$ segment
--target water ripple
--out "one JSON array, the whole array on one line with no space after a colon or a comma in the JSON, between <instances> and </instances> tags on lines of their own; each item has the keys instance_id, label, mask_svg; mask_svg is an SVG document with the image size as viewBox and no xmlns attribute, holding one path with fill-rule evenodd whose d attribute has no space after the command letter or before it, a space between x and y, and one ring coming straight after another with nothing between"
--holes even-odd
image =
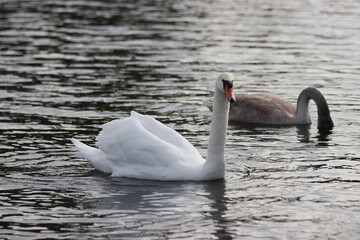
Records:
<instances>
[{"instance_id":1,"label":"water ripple","mask_svg":"<svg viewBox=\"0 0 360 240\"><path fill-rule=\"evenodd\" d=\"M360 109L358 89L359 59L356 53L360 48L360 5L355 1L220 1L82 1L40 1L2 0L0 4L0 225L1 237L8 239L81 239L85 238L162 239L166 238L237 239L315 239L322 238L357 239L360 233L359 202L360 162L359 149ZM213 80L222 71L234 72L236 93L272 93L295 104L301 89L310 86L317 87L325 94L336 127L329 133L318 132L315 125L303 127L271 128L267 126L233 125L228 127L227 160L227 177L221 181L172 183L113 178L95 171L87 161L77 157L69 139L74 136L93 146L100 125L110 120L127 116L132 109L151 115L183 134L205 157L211 113L201 103L212 98ZM316 110L313 102L310 106L311 117L316 124Z\"/></svg>"}]
</instances>

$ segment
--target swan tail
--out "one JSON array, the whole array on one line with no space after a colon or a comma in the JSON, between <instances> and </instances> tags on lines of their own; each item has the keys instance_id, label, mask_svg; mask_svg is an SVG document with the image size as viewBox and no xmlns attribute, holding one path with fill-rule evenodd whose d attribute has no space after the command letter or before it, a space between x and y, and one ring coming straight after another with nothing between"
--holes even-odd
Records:
<instances>
[{"instance_id":1,"label":"swan tail","mask_svg":"<svg viewBox=\"0 0 360 240\"><path fill-rule=\"evenodd\" d=\"M78 151L77 156L81 158L85 158L89 160L92 165L98 170L107 173L111 173L111 164L109 160L106 157L105 153L98 149L89 146L81 142L76 139L72 138L71 140L74 145Z\"/></svg>"},{"instance_id":2,"label":"swan tail","mask_svg":"<svg viewBox=\"0 0 360 240\"><path fill-rule=\"evenodd\" d=\"M213 108L213 103L209 101L205 100L203 101L203 105L204 105L210 109L211 112Z\"/></svg>"}]
</instances>

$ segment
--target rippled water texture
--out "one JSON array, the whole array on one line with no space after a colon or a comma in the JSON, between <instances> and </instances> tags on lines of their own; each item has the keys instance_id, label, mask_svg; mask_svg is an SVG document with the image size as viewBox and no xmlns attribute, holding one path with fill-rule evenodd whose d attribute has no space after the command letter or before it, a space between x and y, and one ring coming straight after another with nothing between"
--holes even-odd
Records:
<instances>
[{"instance_id":1,"label":"rippled water texture","mask_svg":"<svg viewBox=\"0 0 360 240\"><path fill-rule=\"evenodd\" d=\"M192 238L213 239L360 239L360 94L359 87L360 65L360 1L313 0L196 1L118 1L0 0L0 239L133 239L137 238L156 239ZM267 93L279 96L295 104L299 93L305 87L312 86L320 89L328 101L335 126L331 134L319 134L316 127L316 105L311 103L311 114L314 124L308 127L271 128L264 126L229 126L226 150L227 172L225 180L208 182L162 182L113 178L95 171L87 161L76 157L74 148L69 140L73 136L93 146L100 125L113 119L126 117L132 109L153 116L180 132L205 155L211 114L202 104L202 100L212 100L213 80L223 71L232 72L236 78L236 93Z\"/></svg>"}]
</instances>

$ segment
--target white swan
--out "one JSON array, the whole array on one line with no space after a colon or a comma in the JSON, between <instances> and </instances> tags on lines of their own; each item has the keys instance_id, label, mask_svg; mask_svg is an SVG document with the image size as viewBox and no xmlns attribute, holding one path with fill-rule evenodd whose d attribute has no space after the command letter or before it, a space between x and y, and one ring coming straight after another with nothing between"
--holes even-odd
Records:
<instances>
[{"instance_id":1,"label":"white swan","mask_svg":"<svg viewBox=\"0 0 360 240\"><path fill-rule=\"evenodd\" d=\"M317 105L318 113L318 129L331 129L334 125L330 115L330 113L327 102L321 92L315 88L308 87L299 94L297 103L297 107L286 101L278 97L269 95L261 94L242 95L236 96L236 102L230 106L229 117L229 122L262 124L277 125L288 125L307 124L311 124L311 121L309 113L309 100L313 99ZM204 105L212 109L212 103L208 101L204 101Z\"/></svg>"},{"instance_id":2,"label":"white swan","mask_svg":"<svg viewBox=\"0 0 360 240\"><path fill-rule=\"evenodd\" d=\"M71 139L79 152L79 156L88 159L97 170L107 173L111 173L113 176L155 180L207 180L224 178L225 174L225 162L224 153L226 137L226 132L228 120L229 102L234 102L235 100L233 93L233 76L229 73L223 73L216 79L213 111L207 156L207 159L202 158L199 152L187 140L174 130L164 125L150 116L142 115L133 111L131 112L131 116L120 120L114 120L102 126L102 130L97 137L97 144L98 149L88 146L75 139Z\"/></svg>"}]
</instances>

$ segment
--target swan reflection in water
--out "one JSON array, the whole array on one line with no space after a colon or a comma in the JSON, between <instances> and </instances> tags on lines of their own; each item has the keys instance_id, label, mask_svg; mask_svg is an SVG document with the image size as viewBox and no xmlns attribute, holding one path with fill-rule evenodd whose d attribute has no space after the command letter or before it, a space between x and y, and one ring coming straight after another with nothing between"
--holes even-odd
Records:
<instances>
[{"instance_id":1,"label":"swan reflection in water","mask_svg":"<svg viewBox=\"0 0 360 240\"><path fill-rule=\"evenodd\" d=\"M310 132L311 126L309 125L296 125L297 133L299 141L302 142L306 143L311 142L311 136ZM329 141L330 141L330 137L332 133L332 129L320 128L319 127L317 133L316 137L318 141L318 145L327 146Z\"/></svg>"},{"instance_id":2,"label":"swan reflection in water","mask_svg":"<svg viewBox=\"0 0 360 240\"><path fill-rule=\"evenodd\" d=\"M313 138L317 139L319 145L323 146L327 146L329 141L332 139L330 137L334 129L328 129L318 128L316 137L311 137L311 124L283 125L259 124L247 123L229 122L229 124L232 128L241 132L241 135L244 135L243 131L246 131L248 135L256 135L260 139L262 135L282 135L281 131L284 130L284 132L289 129L295 128L296 130L297 138L300 142L304 143L308 143L313 142L312 140ZM240 134L234 133L235 136Z\"/></svg>"},{"instance_id":3,"label":"swan reflection in water","mask_svg":"<svg viewBox=\"0 0 360 240\"><path fill-rule=\"evenodd\" d=\"M78 203L86 209L91 209L92 212L101 217L100 220L106 218L106 222L101 225L107 229L116 228L119 236L124 238L124 234L134 232L146 235L160 234L176 236L178 234L182 235L187 227L192 228L196 227L200 238L204 237L204 233L210 234L219 239L231 239L231 231L225 223L227 223L228 206L226 205L231 201L226 196L226 180L222 179L209 181L180 181L176 182L160 181L154 181L126 178L109 178L107 174L102 173L98 171L93 171L89 179L94 190L91 196L83 199ZM121 229L127 230L122 234ZM183 216L191 216L191 222L188 217ZM128 221L123 221L124 217ZM180 228L175 226L183 226Z\"/></svg>"}]
</instances>

